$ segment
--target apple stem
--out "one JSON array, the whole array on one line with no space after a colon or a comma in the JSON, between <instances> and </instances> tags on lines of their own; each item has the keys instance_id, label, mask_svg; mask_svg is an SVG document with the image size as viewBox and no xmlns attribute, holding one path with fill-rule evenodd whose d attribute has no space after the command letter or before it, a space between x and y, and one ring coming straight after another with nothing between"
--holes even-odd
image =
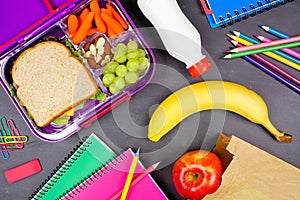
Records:
<instances>
[{"instance_id":1,"label":"apple stem","mask_svg":"<svg viewBox=\"0 0 300 200\"><path fill-rule=\"evenodd\" d=\"M195 181L196 181L200 178L200 174L199 173L189 172L188 173L189 179Z\"/></svg>"}]
</instances>

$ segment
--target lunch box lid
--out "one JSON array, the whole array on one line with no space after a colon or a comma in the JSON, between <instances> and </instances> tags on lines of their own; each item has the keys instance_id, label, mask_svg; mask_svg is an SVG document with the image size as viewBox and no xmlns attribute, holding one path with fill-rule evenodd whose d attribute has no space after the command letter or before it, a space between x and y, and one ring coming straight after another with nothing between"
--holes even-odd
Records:
<instances>
[{"instance_id":1,"label":"lunch box lid","mask_svg":"<svg viewBox=\"0 0 300 200\"><path fill-rule=\"evenodd\" d=\"M8 0L9 1L2 1L0 8L0 17L1 21L0 24L1 28L0 41L0 55L16 46L21 45L26 42L27 39L37 34L42 31L47 27L57 21L63 16L72 10L74 7L85 3L87 0L23 0L16 0L12 1Z\"/></svg>"}]
</instances>

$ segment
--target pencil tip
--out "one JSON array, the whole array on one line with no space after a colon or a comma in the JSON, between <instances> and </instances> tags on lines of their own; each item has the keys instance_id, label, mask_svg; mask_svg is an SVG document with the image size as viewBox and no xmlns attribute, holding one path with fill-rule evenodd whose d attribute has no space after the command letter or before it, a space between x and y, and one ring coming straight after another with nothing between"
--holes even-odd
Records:
<instances>
[{"instance_id":1,"label":"pencil tip","mask_svg":"<svg viewBox=\"0 0 300 200\"><path fill-rule=\"evenodd\" d=\"M238 44L238 42L234 40L230 39L232 40L228 40L235 46L239 45Z\"/></svg>"},{"instance_id":2,"label":"pencil tip","mask_svg":"<svg viewBox=\"0 0 300 200\"><path fill-rule=\"evenodd\" d=\"M238 48L235 48L229 51L232 53L234 53L238 52Z\"/></svg>"},{"instance_id":3,"label":"pencil tip","mask_svg":"<svg viewBox=\"0 0 300 200\"><path fill-rule=\"evenodd\" d=\"M160 161L152 165L152 166L155 170L160 163Z\"/></svg>"},{"instance_id":4,"label":"pencil tip","mask_svg":"<svg viewBox=\"0 0 300 200\"><path fill-rule=\"evenodd\" d=\"M262 25L261 28L267 31L269 30L269 27L267 26Z\"/></svg>"},{"instance_id":5,"label":"pencil tip","mask_svg":"<svg viewBox=\"0 0 300 200\"><path fill-rule=\"evenodd\" d=\"M139 147L135 154L137 156L139 156L140 151L140 147Z\"/></svg>"},{"instance_id":6,"label":"pencil tip","mask_svg":"<svg viewBox=\"0 0 300 200\"><path fill-rule=\"evenodd\" d=\"M259 34L254 34L255 37L261 41L263 41L265 37L263 36L257 35Z\"/></svg>"},{"instance_id":7,"label":"pencil tip","mask_svg":"<svg viewBox=\"0 0 300 200\"><path fill-rule=\"evenodd\" d=\"M233 34L236 36L240 36L240 32L236 31L233 31Z\"/></svg>"},{"instance_id":8,"label":"pencil tip","mask_svg":"<svg viewBox=\"0 0 300 200\"><path fill-rule=\"evenodd\" d=\"M231 44L234 40L230 38L227 39Z\"/></svg>"},{"instance_id":9,"label":"pencil tip","mask_svg":"<svg viewBox=\"0 0 300 200\"><path fill-rule=\"evenodd\" d=\"M230 59L231 58L231 54L228 54L223 57L225 59Z\"/></svg>"},{"instance_id":10,"label":"pencil tip","mask_svg":"<svg viewBox=\"0 0 300 200\"><path fill-rule=\"evenodd\" d=\"M263 36L258 36L258 39L263 40L266 38Z\"/></svg>"},{"instance_id":11,"label":"pencil tip","mask_svg":"<svg viewBox=\"0 0 300 200\"><path fill-rule=\"evenodd\" d=\"M237 37L231 34L225 34L232 39L234 39L235 41L236 38Z\"/></svg>"}]
</instances>

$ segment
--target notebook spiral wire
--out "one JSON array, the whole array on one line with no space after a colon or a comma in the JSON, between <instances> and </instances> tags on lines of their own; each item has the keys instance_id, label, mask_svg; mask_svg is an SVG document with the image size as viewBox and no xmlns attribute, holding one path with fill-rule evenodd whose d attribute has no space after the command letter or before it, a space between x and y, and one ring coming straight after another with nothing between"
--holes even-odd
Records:
<instances>
[{"instance_id":1,"label":"notebook spiral wire","mask_svg":"<svg viewBox=\"0 0 300 200\"><path fill-rule=\"evenodd\" d=\"M70 200L74 198L77 195L84 190L89 186L109 172L112 169L118 166L123 160L127 158L127 156L123 153L117 157L111 160L110 161L110 162L105 165L100 167L93 172L89 177L86 177L86 179L82 181L83 182L73 189L74 190L69 191L61 196L68 200Z\"/></svg>"},{"instance_id":2,"label":"notebook spiral wire","mask_svg":"<svg viewBox=\"0 0 300 200\"><path fill-rule=\"evenodd\" d=\"M276 2L274 5L274 1L270 0L265 0L266 2L267 3L263 4L258 0L256 5L250 4L249 7L250 9L245 8L247 7L243 7L241 8L242 12L240 12L237 10L235 10L233 11L234 15L230 14L232 13L227 13L225 19L222 15L218 17L222 24L221 27L223 28L227 26L233 25L234 23L239 22L243 19L247 19L250 16L254 16L258 14L262 13L271 9L272 8L280 6L278 5L286 4L286 3L294 1L295 0L285 0L282 2L276 4ZM249 9L250 10L254 10L254 12L250 14L248 14ZM235 16L234 18L232 17Z\"/></svg>"},{"instance_id":3,"label":"notebook spiral wire","mask_svg":"<svg viewBox=\"0 0 300 200\"><path fill-rule=\"evenodd\" d=\"M71 150L69 154L59 163L53 171L39 186L28 199L31 200L31 199L38 200L42 199L46 194L63 175L75 162L91 144L91 142L86 142L88 141L82 142L80 141L78 145Z\"/></svg>"}]
</instances>

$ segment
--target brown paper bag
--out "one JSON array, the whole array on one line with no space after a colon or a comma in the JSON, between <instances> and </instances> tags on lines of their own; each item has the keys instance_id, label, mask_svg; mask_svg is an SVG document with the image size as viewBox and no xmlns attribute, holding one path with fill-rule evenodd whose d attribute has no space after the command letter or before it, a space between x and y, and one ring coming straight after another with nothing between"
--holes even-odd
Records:
<instances>
[{"instance_id":1,"label":"brown paper bag","mask_svg":"<svg viewBox=\"0 0 300 200\"><path fill-rule=\"evenodd\" d=\"M205 197L204 200L283 200L300 200L300 170L293 166L266 152L234 136L228 137L221 133L213 150L217 154L218 154L224 164L225 170L222 176L222 183L218 190L214 193Z\"/></svg>"}]
</instances>

